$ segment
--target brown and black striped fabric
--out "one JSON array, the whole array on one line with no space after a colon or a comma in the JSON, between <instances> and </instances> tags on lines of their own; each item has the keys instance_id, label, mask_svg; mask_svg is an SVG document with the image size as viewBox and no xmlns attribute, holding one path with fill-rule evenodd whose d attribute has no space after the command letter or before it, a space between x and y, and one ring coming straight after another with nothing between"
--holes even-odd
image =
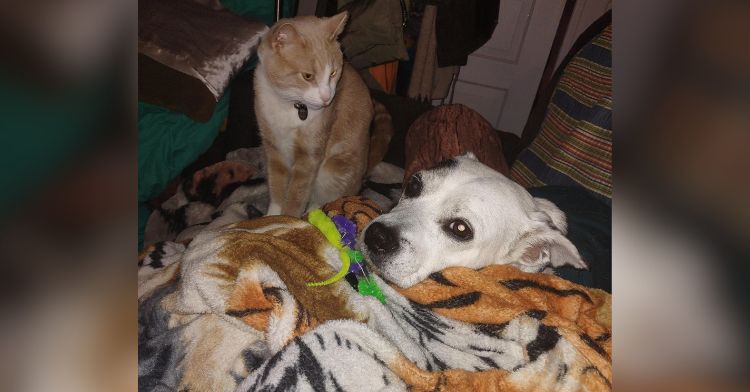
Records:
<instances>
[{"instance_id":1,"label":"brown and black striped fabric","mask_svg":"<svg viewBox=\"0 0 750 392\"><path fill-rule=\"evenodd\" d=\"M334 275L338 252L316 228L297 218L277 216L248 220L201 232L189 245L158 246L139 263L139 390L174 390L304 390L521 391L611 391L611 296L603 291L587 288L552 275L525 273L509 266L491 266L478 270L460 267L447 268L408 289L395 288L374 276L386 299L385 303L358 294L343 280L327 286L309 288L305 283ZM332 203L322 208L330 215L342 214L356 222L359 231L378 215L377 206L365 199L354 197Z\"/></svg>"},{"instance_id":2,"label":"brown and black striped fabric","mask_svg":"<svg viewBox=\"0 0 750 392\"><path fill-rule=\"evenodd\" d=\"M535 346L528 349L530 359L554 347L558 339L565 338L583 356L588 364L580 368L581 372L589 366L595 367L596 376L582 375L589 390L605 390L611 387L612 374L611 359L612 352L611 329L611 296L602 290L586 288L553 275L523 272L514 267L505 265L493 265L477 271L468 268L452 267L433 274L426 280L406 289L397 289L398 292L416 303L446 317L471 324L490 335L494 335L505 329L512 320L524 315L540 320L542 326L537 333L547 333Z\"/></svg>"}]
</instances>

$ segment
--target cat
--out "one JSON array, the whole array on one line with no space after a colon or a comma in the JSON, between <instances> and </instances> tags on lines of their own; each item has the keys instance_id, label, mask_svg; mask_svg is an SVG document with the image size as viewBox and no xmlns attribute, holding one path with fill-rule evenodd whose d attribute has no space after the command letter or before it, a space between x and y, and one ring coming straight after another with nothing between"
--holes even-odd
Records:
<instances>
[{"instance_id":1,"label":"cat","mask_svg":"<svg viewBox=\"0 0 750 392\"><path fill-rule=\"evenodd\" d=\"M367 170L372 168L375 160L381 159L391 135L386 135L385 148L382 134L372 133L378 151L370 151L370 126L375 112L368 89L355 69L344 61L338 38L347 22L348 14L343 12L332 17L322 18L307 16L279 20L264 36L257 51L259 61L254 75L255 97L255 110L267 163L270 200L267 215L288 215L298 217L307 211L344 196L357 194Z\"/></svg>"}]
</instances>

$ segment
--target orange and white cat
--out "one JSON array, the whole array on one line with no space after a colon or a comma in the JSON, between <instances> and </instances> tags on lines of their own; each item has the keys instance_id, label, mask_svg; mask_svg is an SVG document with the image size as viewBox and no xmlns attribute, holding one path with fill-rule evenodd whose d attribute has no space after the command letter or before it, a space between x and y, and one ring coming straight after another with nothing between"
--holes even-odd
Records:
<instances>
[{"instance_id":1,"label":"orange and white cat","mask_svg":"<svg viewBox=\"0 0 750 392\"><path fill-rule=\"evenodd\" d=\"M285 214L298 217L307 211L346 195L353 195L358 192L367 169L370 134L369 129L373 116L373 106L368 89L355 69L345 62L337 39L346 24L347 12L329 18L303 17L279 20L265 35L258 49L259 63L255 71L255 108L267 162L270 201L267 215Z\"/></svg>"}]
</instances>

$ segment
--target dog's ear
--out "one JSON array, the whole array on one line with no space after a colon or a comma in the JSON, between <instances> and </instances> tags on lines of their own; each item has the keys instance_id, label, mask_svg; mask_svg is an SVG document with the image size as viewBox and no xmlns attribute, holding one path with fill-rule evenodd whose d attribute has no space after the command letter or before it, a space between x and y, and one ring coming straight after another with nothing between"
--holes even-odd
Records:
<instances>
[{"instance_id":1,"label":"dog's ear","mask_svg":"<svg viewBox=\"0 0 750 392\"><path fill-rule=\"evenodd\" d=\"M523 266L525 270L536 271L540 271L549 266L554 267L559 267L565 265L570 265L576 268L583 269L588 269L586 263L582 260L578 251L574 245L560 232L554 229L541 229L543 230L528 234L515 251L516 255L515 260Z\"/></svg>"},{"instance_id":2,"label":"dog's ear","mask_svg":"<svg viewBox=\"0 0 750 392\"><path fill-rule=\"evenodd\" d=\"M577 249L564 235L567 231L567 224L565 214L555 205L546 199L534 198L536 210L530 214L532 221L532 229L522 235L512 250L513 258L523 266L525 270L539 271L548 266L557 267L567 264L579 269L588 269L587 265L581 258Z\"/></svg>"},{"instance_id":3,"label":"dog's ear","mask_svg":"<svg viewBox=\"0 0 750 392\"><path fill-rule=\"evenodd\" d=\"M549 222L554 228L558 229L561 233L566 234L567 232L567 223L565 215L555 204L546 199L534 197L533 200L537 208L535 220Z\"/></svg>"}]
</instances>

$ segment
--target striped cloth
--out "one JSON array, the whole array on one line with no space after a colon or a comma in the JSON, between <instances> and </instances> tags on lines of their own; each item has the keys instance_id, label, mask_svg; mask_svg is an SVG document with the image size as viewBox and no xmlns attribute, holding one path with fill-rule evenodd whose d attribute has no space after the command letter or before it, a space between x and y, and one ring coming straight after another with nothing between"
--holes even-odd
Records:
<instances>
[{"instance_id":1,"label":"striped cloth","mask_svg":"<svg viewBox=\"0 0 750 392\"><path fill-rule=\"evenodd\" d=\"M611 46L612 29L610 24L574 56L566 67L553 94L541 130L530 146L521 152L511 168L511 178L525 187L549 185L581 186L610 200L612 192L612 101Z\"/></svg>"}]
</instances>

